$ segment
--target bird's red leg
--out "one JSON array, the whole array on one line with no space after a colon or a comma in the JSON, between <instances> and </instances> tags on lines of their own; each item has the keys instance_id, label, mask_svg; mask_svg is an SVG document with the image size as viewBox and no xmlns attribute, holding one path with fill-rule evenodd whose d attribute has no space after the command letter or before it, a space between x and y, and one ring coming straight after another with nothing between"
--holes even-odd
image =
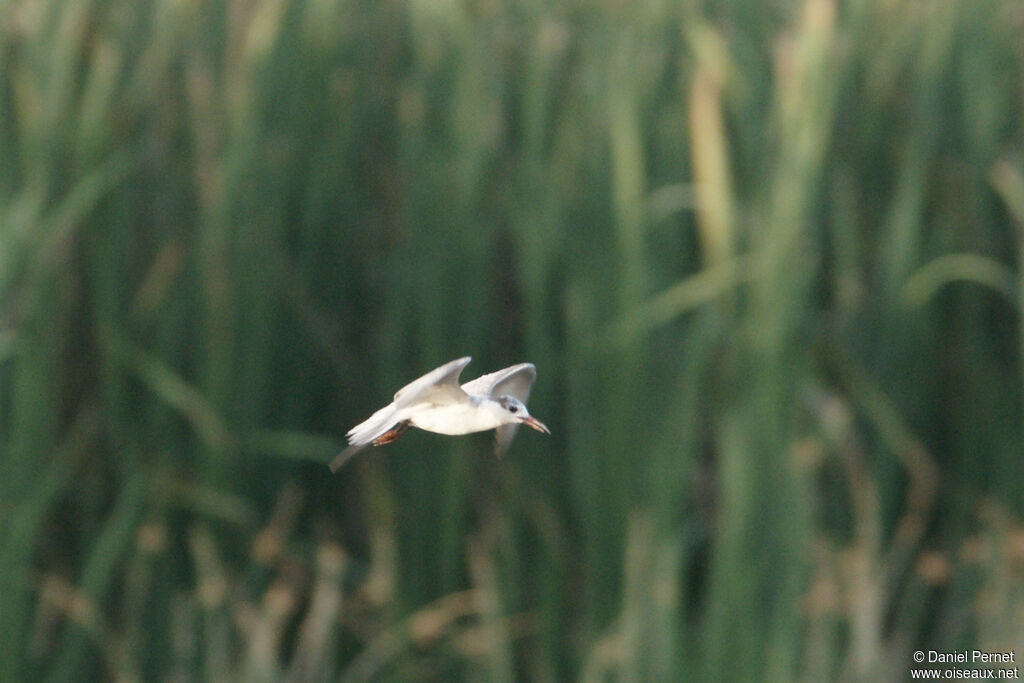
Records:
<instances>
[{"instance_id":1,"label":"bird's red leg","mask_svg":"<svg viewBox=\"0 0 1024 683\"><path fill-rule=\"evenodd\" d=\"M387 432L386 432L372 442L373 446L378 446L393 442L399 438L409 429L410 425L409 421L403 421Z\"/></svg>"}]
</instances>

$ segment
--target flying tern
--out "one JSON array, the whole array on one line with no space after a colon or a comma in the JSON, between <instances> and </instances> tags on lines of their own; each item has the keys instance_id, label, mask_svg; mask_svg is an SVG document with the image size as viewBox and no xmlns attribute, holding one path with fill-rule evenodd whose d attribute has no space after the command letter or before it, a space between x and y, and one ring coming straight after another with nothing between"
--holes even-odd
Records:
<instances>
[{"instance_id":1,"label":"flying tern","mask_svg":"<svg viewBox=\"0 0 1024 683\"><path fill-rule=\"evenodd\" d=\"M496 451L499 456L507 449L519 425L523 424L550 435L550 430L541 422L529 414L525 404L536 377L536 367L531 363L521 363L480 377L459 386L458 377L472 358L463 357L444 364L410 383L395 393L393 401L347 433L349 446L332 460L329 467L335 473L349 458L370 445L377 446L395 441L411 426L424 430L447 435L458 435L496 429Z\"/></svg>"}]
</instances>

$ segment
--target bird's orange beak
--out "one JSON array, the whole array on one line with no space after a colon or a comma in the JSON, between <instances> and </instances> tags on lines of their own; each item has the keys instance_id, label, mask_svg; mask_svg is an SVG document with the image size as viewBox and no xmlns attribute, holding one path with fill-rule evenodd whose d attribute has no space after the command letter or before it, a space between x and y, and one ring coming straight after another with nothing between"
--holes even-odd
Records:
<instances>
[{"instance_id":1,"label":"bird's orange beak","mask_svg":"<svg viewBox=\"0 0 1024 683\"><path fill-rule=\"evenodd\" d=\"M520 423L527 425L540 432L547 434L551 433L547 426L532 416L529 416L522 419Z\"/></svg>"}]
</instances>

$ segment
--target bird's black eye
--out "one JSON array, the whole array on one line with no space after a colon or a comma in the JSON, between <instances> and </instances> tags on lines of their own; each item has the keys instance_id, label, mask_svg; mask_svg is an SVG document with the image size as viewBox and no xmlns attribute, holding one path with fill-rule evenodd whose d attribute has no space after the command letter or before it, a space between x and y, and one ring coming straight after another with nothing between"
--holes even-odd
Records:
<instances>
[{"instance_id":1,"label":"bird's black eye","mask_svg":"<svg viewBox=\"0 0 1024 683\"><path fill-rule=\"evenodd\" d=\"M512 405L507 409L512 413L516 413L518 409L517 406L513 405Z\"/></svg>"}]
</instances>

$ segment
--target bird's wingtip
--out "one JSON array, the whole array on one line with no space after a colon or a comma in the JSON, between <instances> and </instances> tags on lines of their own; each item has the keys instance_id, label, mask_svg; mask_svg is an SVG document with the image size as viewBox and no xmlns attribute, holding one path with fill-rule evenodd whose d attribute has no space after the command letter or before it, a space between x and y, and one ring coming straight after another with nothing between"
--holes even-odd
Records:
<instances>
[{"instance_id":1,"label":"bird's wingtip","mask_svg":"<svg viewBox=\"0 0 1024 683\"><path fill-rule=\"evenodd\" d=\"M331 460L328 466L332 474L336 474L341 467L350 459L365 447L364 445L350 445Z\"/></svg>"}]
</instances>

